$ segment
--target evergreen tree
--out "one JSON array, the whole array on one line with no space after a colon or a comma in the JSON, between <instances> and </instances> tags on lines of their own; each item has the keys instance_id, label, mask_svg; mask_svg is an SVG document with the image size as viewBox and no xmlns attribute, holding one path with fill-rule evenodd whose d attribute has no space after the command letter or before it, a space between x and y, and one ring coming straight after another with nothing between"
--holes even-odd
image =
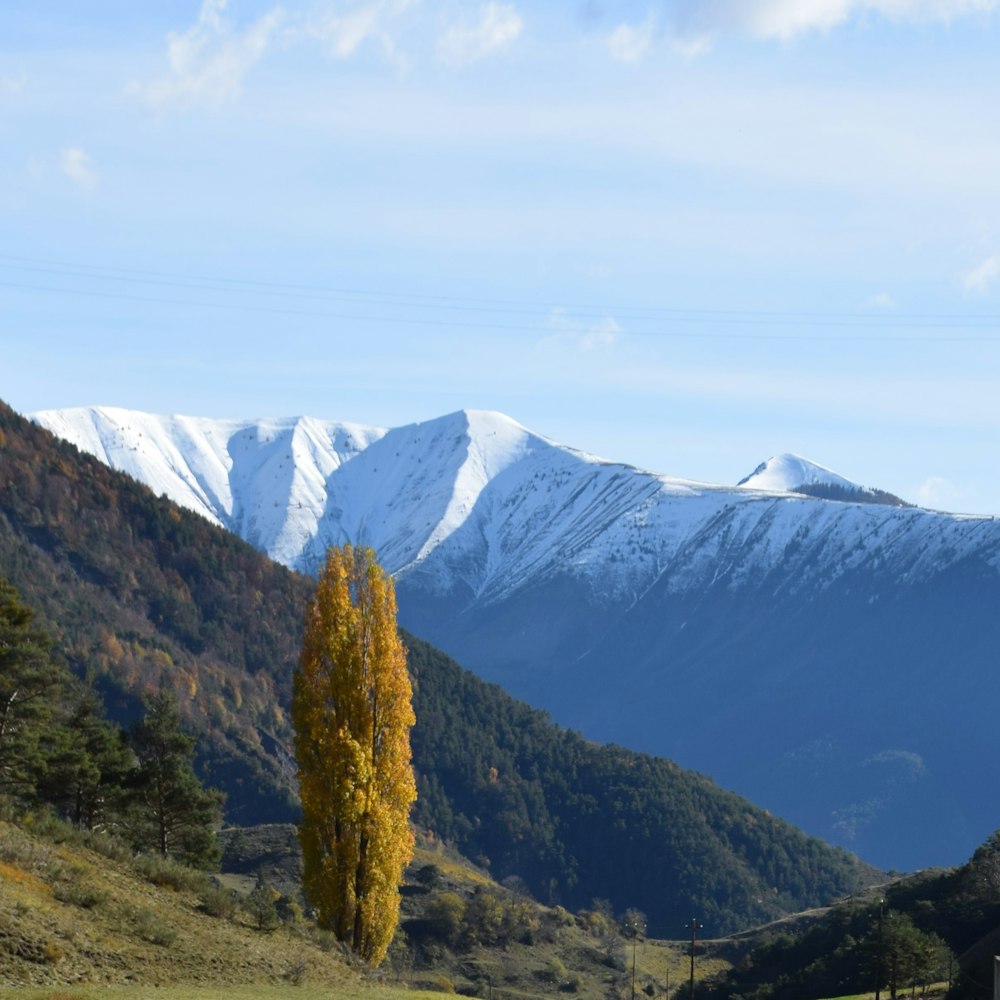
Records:
<instances>
[{"instance_id":1,"label":"evergreen tree","mask_svg":"<svg viewBox=\"0 0 1000 1000\"><path fill-rule=\"evenodd\" d=\"M876 964L880 980L879 987L888 987L892 1000L918 982L925 983L939 976L943 968L947 967L948 950L944 943L937 935L922 931L916 927L908 914L889 909L883 916L880 940L873 943L879 948L879 956ZM873 942L869 942L867 950L871 951Z\"/></svg>"},{"instance_id":2,"label":"evergreen tree","mask_svg":"<svg viewBox=\"0 0 1000 1000\"><path fill-rule=\"evenodd\" d=\"M51 641L45 633L34 625L34 613L21 602L15 588L0 576L0 792L19 795L31 795L45 770L49 724L59 703L63 686L69 675L53 661L50 653Z\"/></svg>"},{"instance_id":3,"label":"evergreen tree","mask_svg":"<svg viewBox=\"0 0 1000 1000\"><path fill-rule=\"evenodd\" d=\"M407 818L416 794L408 735L414 721L405 652L397 631L395 594L391 578L378 566L373 550L348 547L329 550L306 620L300 665L294 679L292 712L303 815L300 827L305 891L318 911L319 923L349 945L368 962L377 966L385 955L398 920L400 880L414 845Z\"/></svg>"},{"instance_id":4,"label":"evergreen tree","mask_svg":"<svg viewBox=\"0 0 1000 1000\"><path fill-rule=\"evenodd\" d=\"M130 782L132 793L132 833L137 846L175 857L189 864L208 867L217 862L221 854L214 833L221 814L222 796L216 789L204 789L192 768L196 739L183 731L179 708L175 697L170 692L162 691L149 698L147 715L131 729L131 744L137 760Z\"/></svg>"},{"instance_id":5,"label":"evergreen tree","mask_svg":"<svg viewBox=\"0 0 1000 1000\"><path fill-rule=\"evenodd\" d=\"M133 766L134 757L124 730L105 721L97 692L84 689L78 695L63 723L54 729L51 736L47 773L39 788L40 795L53 804L78 827L93 830L108 829L121 823L126 805L126 785Z\"/></svg>"}]
</instances>

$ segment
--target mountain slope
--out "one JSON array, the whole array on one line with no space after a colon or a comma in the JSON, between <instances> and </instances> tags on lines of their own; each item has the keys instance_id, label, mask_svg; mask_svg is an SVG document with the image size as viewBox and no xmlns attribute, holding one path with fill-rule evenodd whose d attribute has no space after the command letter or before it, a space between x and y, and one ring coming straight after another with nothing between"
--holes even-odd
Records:
<instances>
[{"instance_id":1,"label":"mountain slope","mask_svg":"<svg viewBox=\"0 0 1000 1000\"><path fill-rule=\"evenodd\" d=\"M553 724L547 715L515 701L497 686L486 684L425 643L407 637L418 721L412 737L419 792L413 820L428 823L471 857L483 859L497 878L517 872L538 897L579 910L598 898L609 899L618 912L635 902L647 914L653 934L675 934L695 912L714 936L842 896L878 878L878 874L848 855L805 835L698 774L682 770L671 762L614 746L599 746Z\"/></svg>"},{"instance_id":2,"label":"mountain slope","mask_svg":"<svg viewBox=\"0 0 1000 1000\"><path fill-rule=\"evenodd\" d=\"M751 474L740 481L737 485L744 488L765 490L774 492L797 493L820 498L860 503L873 503L899 507L911 506L897 496L880 489L860 486L821 466L793 454L785 454L774 457L759 465Z\"/></svg>"},{"instance_id":3,"label":"mountain slope","mask_svg":"<svg viewBox=\"0 0 1000 1000\"><path fill-rule=\"evenodd\" d=\"M322 491L294 494L316 529L289 560L289 549L274 546L271 553L308 572L328 544L348 540L374 546L397 579L401 622L481 674L592 737L640 747L697 768L811 830L891 867L907 868L959 860L995 826L990 800L1000 789L1000 778L981 778L978 765L993 728L982 692L990 689L1000 625L992 609L1000 598L1000 526L994 521L907 508L802 459L784 459L737 488L693 483L603 461L553 443L499 414L471 411L381 433L332 467ZM259 466L232 461L231 490L286 517L272 494L253 499ZM64 412L65 432L85 444L96 432L95 411ZM904 843L897 834L900 815L915 819ZM963 740L954 740L948 722L964 717ZM803 490L827 491L834 500L810 497ZM188 466L206 462L192 453Z\"/></svg>"},{"instance_id":4,"label":"mountain slope","mask_svg":"<svg viewBox=\"0 0 1000 1000\"><path fill-rule=\"evenodd\" d=\"M229 818L247 822L284 820L295 815L288 708L304 610L312 585L309 579L275 565L233 535L174 505L25 421L0 403L0 568L56 636L58 649L76 670L101 687L120 722L135 714L138 695L164 685L175 691L200 736L201 773L228 793ZM719 927L731 927L849 890L871 875L868 868L673 764L614 749L594 748L464 671L416 639L411 639L417 721L413 742L421 795L415 820L489 859L495 876L522 875L540 896L587 903L596 895L611 899L618 911L635 904L665 924L697 902Z\"/></svg>"},{"instance_id":5,"label":"mountain slope","mask_svg":"<svg viewBox=\"0 0 1000 1000\"><path fill-rule=\"evenodd\" d=\"M114 408L92 408L85 410L49 411L35 415L38 423L115 469L133 476L158 493L236 533L283 564L292 565L314 533L326 501L326 482L336 469L385 433L379 429L305 418L246 422L210 420L180 416L162 417Z\"/></svg>"}]
</instances>

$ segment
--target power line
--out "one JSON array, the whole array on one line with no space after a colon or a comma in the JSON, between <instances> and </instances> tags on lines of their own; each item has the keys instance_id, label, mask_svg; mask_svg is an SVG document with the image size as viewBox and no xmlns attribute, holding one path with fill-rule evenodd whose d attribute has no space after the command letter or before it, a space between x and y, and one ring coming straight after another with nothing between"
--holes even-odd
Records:
<instances>
[{"instance_id":1,"label":"power line","mask_svg":"<svg viewBox=\"0 0 1000 1000\"><path fill-rule=\"evenodd\" d=\"M0 254L0 269L118 283L242 295L251 294L365 306L472 313L482 317L523 315L529 322L521 323L373 313L350 313L232 301L211 301L14 281L0 281L0 287L58 295L80 296L180 307L225 310L352 322L414 326L581 336L599 331L579 325L586 322L631 321L657 325L657 329L620 328L629 337L691 338L709 340L771 340L797 342L852 341L880 343L905 342L1000 342L1000 317L935 313L914 313L883 315L751 309L709 309L698 307L615 307L571 306L513 300L483 299L309 285L302 285L70 263ZM793 335L752 332L732 333L700 330L697 334L665 329L681 326L795 327L802 332ZM987 330L992 334L954 333L948 336L924 334L844 333L850 329L881 330ZM820 328L835 328L841 332L826 335L810 332Z\"/></svg>"}]
</instances>

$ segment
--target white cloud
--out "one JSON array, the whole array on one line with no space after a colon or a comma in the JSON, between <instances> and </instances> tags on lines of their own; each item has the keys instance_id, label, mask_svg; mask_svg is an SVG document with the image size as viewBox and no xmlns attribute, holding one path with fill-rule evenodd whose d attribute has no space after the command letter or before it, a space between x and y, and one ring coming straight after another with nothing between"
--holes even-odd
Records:
<instances>
[{"instance_id":1,"label":"white cloud","mask_svg":"<svg viewBox=\"0 0 1000 1000\"><path fill-rule=\"evenodd\" d=\"M389 23L413 6L414 0L373 0L353 7L343 14L333 14L311 24L307 29L308 33L322 40L337 58L345 59L351 57L368 40L378 43L389 60L400 62L395 38L389 27Z\"/></svg>"},{"instance_id":2,"label":"white cloud","mask_svg":"<svg viewBox=\"0 0 1000 1000\"><path fill-rule=\"evenodd\" d=\"M135 84L130 88L154 108L205 106L217 109L239 95L244 77L263 55L285 14L281 7L274 8L241 31L235 30L224 17L227 0L204 0L195 24L185 32L169 32L167 41L168 76L144 86Z\"/></svg>"},{"instance_id":3,"label":"white cloud","mask_svg":"<svg viewBox=\"0 0 1000 1000\"><path fill-rule=\"evenodd\" d=\"M867 307L879 310L892 310L896 308L897 304L893 297L887 292L883 291L872 295L865 303Z\"/></svg>"},{"instance_id":4,"label":"white cloud","mask_svg":"<svg viewBox=\"0 0 1000 1000\"><path fill-rule=\"evenodd\" d=\"M671 46L675 52L683 58L689 60L694 59L708 52L712 47L712 37L707 34L674 34L671 39Z\"/></svg>"},{"instance_id":5,"label":"white cloud","mask_svg":"<svg viewBox=\"0 0 1000 1000\"><path fill-rule=\"evenodd\" d=\"M544 338L543 343L571 344L581 351L586 352L603 349L610 349L622 336L623 330L619 323L610 315L593 322L586 322L574 317L564 308L556 308L550 312L548 323L557 333L553 336Z\"/></svg>"},{"instance_id":6,"label":"white cloud","mask_svg":"<svg viewBox=\"0 0 1000 1000\"><path fill-rule=\"evenodd\" d=\"M927 479L916 490L917 501L920 506L940 510L953 510L962 497L964 493L947 479L938 475Z\"/></svg>"},{"instance_id":7,"label":"white cloud","mask_svg":"<svg viewBox=\"0 0 1000 1000\"><path fill-rule=\"evenodd\" d=\"M969 14L990 12L997 8L998 0L680 0L676 10L677 25L682 35L700 35L735 31L749 34L755 37L787 40L812 31L827 31L855 16L873 14L893 20L930 20L949 21Z\"/></svg>"},{"instance_id":8,"label":"white cloud","mask_svg":"<svg viewBox=\"0 0 1000 1000\"><path fill-rule=\"evenodd\" d=\"M986 294L997 280L1000 279L1000 254L993 254L964 276L963 283L967 291L979 294Z\"/></svg>"},{"instance_id":9,"label":"white cloud","mask_svg":"<svg viewBox=\"0 0 1000 1000\"><path fill-rule=\"evenodd\" d=\"M650 50L654 38L655 26L655 20L651 15L642 23L638 25L623 23L617 26L611 34L608 40L609 51L614 60L625 63L637 63L643 60Z\"/></svg>"},{"instance_id":10,"label":"white cloud","mask_svg":"<svg viewBox=\"0 0 1000 1000\"><path fill-rule=\"evenodd\" d=\"M73 181L81 190L90 191L96 187L98 176L92 165L91 157L81 148L71 147L62 150L60 156L60 165L63 173Z\"/></svg>"},{"instance_id":11,"label":"white cloud","mask_svg":"<svg viewBox=\"0 0 1000 1000\"><path fill-rule=\"evenodd\" d=\"M523 32L523 22L513 5L491 2L480 7L479 20L474 24L453 25L440 37L437 47L438 58L441 62L454 67L465 66L509 47Z\"/></svg>"}]
</instances>

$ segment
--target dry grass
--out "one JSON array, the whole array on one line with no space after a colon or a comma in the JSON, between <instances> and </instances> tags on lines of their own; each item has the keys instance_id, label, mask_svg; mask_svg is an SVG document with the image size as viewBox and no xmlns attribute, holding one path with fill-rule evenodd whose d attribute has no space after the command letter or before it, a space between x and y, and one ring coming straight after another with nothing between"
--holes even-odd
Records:
<instances>
[{"instance_id":1,"label":"dry grass","mask_svg":"<svg viewBox=\"0 0 1000 1000\"><path fill-rule=\"evenodd\" d=\"M360 970L352 968L339 949L325 951L300 928L281 927L267 934L256 930L243 912L231 920L205 915L197 891L155 885L139 874L130 862L113 861L71 844L54 845L19 827L0 821L0 996L14 987L38 986L49 1000L112 995L112 986L128 987L129 996L138 996L137 989L161 991L167 987L203 988L218 995L219 986L289 986L335 988L353 991L369 989Z\"/></svg>"},{"instance_id":2,"label":"dry grass","mask_svg":"<svg viewBox=\"0 0 1000 1000\"><path fill-rule=\"evenodd\" d=\"M487 873L471 865L468 860L439 844L432 846L417 845L414 853L413 868L429 864L435 864L445 877L469 886L481 885L486 886L493 885L493 881Z\"/></svg>"}]
</instances>

